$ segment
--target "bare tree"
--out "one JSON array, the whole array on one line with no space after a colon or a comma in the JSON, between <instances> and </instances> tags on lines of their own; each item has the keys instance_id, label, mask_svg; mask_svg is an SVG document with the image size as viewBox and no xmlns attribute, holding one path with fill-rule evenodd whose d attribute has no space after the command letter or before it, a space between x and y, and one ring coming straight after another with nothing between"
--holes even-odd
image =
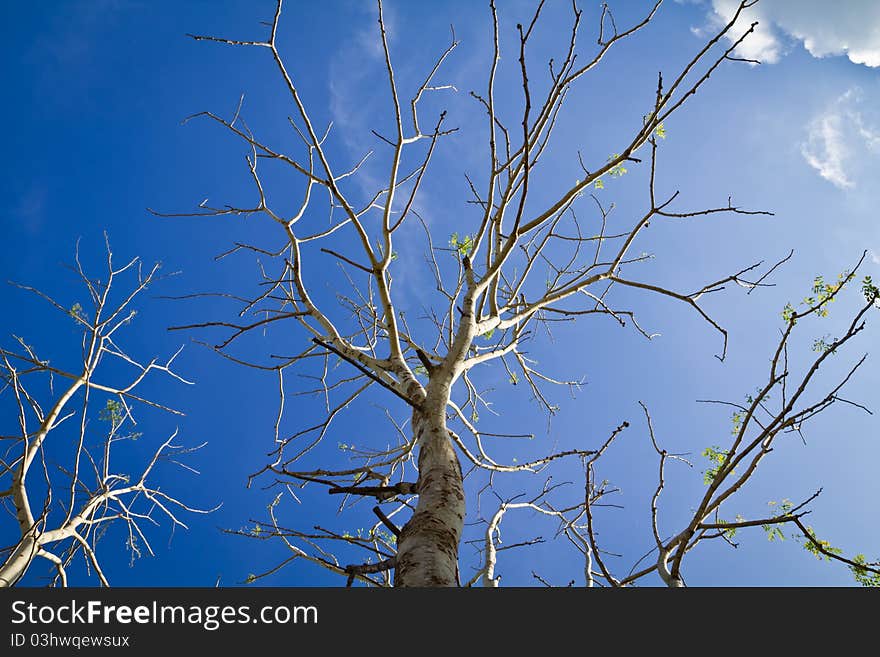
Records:
<instances>
[{"instance_id":1,"label":"bare tree","mask_svg":"<svg viewBox=\"0 0 880 657\"><path fill-rule=\"evenodd\" d=\"M159 265L146 270L138 258L116 266L107 240L106 270L101 278L89 277L81 264L78 249L74 269L83 284L89 302L68 307L39 290L23 284L17 287L42 297L64 316L57 329L59 337L71 322L81 334L81 364L68 370L53 365L66 357L48 358L41 348L16 335L17 350L0 348L1 394L14 410L18 427L0 438L6 444L0 460L0 482L9 485L0 492L0 498L18 524L17 541L0 552L0 587L15 586L38 557L49 561L56 571L53 584L67 586L69 566L76 560L104 586L110 585L98 557L98 543L113 523L125 526L126 544L133 560L144 552L153 553L145 526L156 525L165 518L174 526L186 527L177 515L182 511L201 513L150 482L157 466L167 461L196 472L177 460L194 449L176 444L177 431L161 442L148 460L135 470L118 453L121 444L141 438L134 415L136 407L150 407L182 416L182 412L140 395L139 387L159 373L185 384L191 383L171 369L180 350L166 360L139 361L127 353L119 336L137 315L131 304L158 277ZM126 292L117 291L127 278L133 279ZM124 375L124 382L111 383Z\"/></svg>"},{"instance_id":2,"label":"bare tree","mask_svg":"<svg viewBox=\"0 0 880 657\"><path fill-rule=\"evenodd\" d=\"M455 37L408 93L398 85L380 0L377 37L384 57L391 131L374 131L380 153L367 152L360 161L341 165L333 156L333 129L318 125L278 44L283 2L278 0L264 41L192 35L194 39L266 51L293 108L290 124L303 148L295 154L266 142L243 120L243 103L228 117L208 111L194 115L214 122L244 145L255 197L249 206L201 204L195 212L160 216L263 216L276 226L277 240L269 245L238 243L226 254L253 253L260 259L260 292L240 301L239 321L213 321L179 328L224 328L228 334L212 347L225 356L276 374L280 398L273 451L261 474L281 489L266 518L242 534L285 542L292 560L307 559L349 578L375 585L417 586L496 585L499 528L506 513L526 508L552 519L584 556L586 584L626 585L656 571L669 586L682 584L682 558L699 543L754 525L801 524L803 504L772 518L724 522L716 517L720 506L746 484L780 432L790 431L840 399L837 386L818 405L803 401L818 366L862 331L862 318L876 299L876 287L866 287L866 302L845 334L829 344L795 386L790 381L786 344L797 320L822 311L852 273L802 311L791 311L764 388L738 410L740 417L732 444L721 450L706 493L688 523L670 539L661 535L656 521L667 461L673 458L650 433L659 461L659 482L651 507L653 536L652 565L620 577L607 567L597 544L592 507L613 488L595 481L594 465L629 423L587 429L591 433L608 431L591 449L553 450L523 462L501 462L486 445L493 440L531 436L490 433L476 419L491 403L476 377L484 368L502 368L512 385L521 384L551 416L557 409L549 391L556 386L575 390L579 383L541 370L525 348L538 330L589 315L603 315L652 339L617 295L623 288L678 300L718 334L720 360L726 356L728 332L701 304L704 296L731 287L758 289L788 256L769 268L758 262L683 292L638 278L636 266L650 256L635 251L650 223L722 215L771 214L737 207L730 198L709 209L682 208L678 192L658 191L658 144L665 136L664 121L687 105L722 65L744 61L735 51L756 27L737 28L752 0L743 0L731 18L673 76L658 75L650 105L613 155L580 153L569 174L555 175L551 190L538 176L567 97L617 46L650 24L663 2L656 0L633 25L619 26L607 4L595 15L595 45L579 45L585 13L572 2L570 27L558 57L535 71L529 52L546 7L540 0L529 20L517 25L511 44L502 38L495 0L488 2L493 37L485 87L470 94L486 115L474 138L485 139L485 170L467 180L471 195L471 231L446 237L434 234L420 214L420 193L437 149L456 128L449 126L446 111L425 119L420 110L426 96L452 88L438 77L444 63L458 45ZM373 439L367 447L350 447L352 464L339 467L322 444L336 418L374 388L386 394L393 441ZM339 509L357 511L357 500L374 497L376 521L369 530L353 533L320 525L310 530L287 528L279 513L285 495L299 502L317 484L344 499ZM401 230L416 221L422 225L434 290L421 296L424 317L415 318L397 303L392 274L407 276L397 263ZM627 219L614 218L593 192L637 164L649 169L642 213ZM243 336L272 331L290 323L299 328L302 345L293 356L274 351L268 362L255 362L232 351ZM285 401L293 368L315 383L308 391L321 400L322 420L285 433ZM571 504L550 503L561 487L539 474L554 463L572 459L584 462L585 492ZM486 531L477 548L481 565L467 583L459 574L460 546L467 513ZM523 105L519 114L496 103L502 47L510 50ZM339 266L351 290L336 292L337 305L322 303L316 289L331 260ZM495 492L500 476L520 477L519 496L503 497ZM263 173L273 165L301 181L276 188ZM382 183L364 195L373 178L359 177L368 161L375 171L381 159ZM292 189L303 190L293 211L282 209ZM768 394L783 387L781 406L770 410ZM479 510L494 493L499 503L487 518ZM466 494L465 476L484 481ZM401 404L409 413L408 426L395 415ZM875 568L863 560L849 562L854 568Z\"/></svg>"}]
</instances>

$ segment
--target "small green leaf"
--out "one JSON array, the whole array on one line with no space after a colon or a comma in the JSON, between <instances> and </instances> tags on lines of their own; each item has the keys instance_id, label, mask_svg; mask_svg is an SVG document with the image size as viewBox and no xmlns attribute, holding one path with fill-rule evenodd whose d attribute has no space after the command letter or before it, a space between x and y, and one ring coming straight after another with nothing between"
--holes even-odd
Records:
<instances>
[{"instance_id":1,"label":"small green leaf","mask_svg":"<svg viewBox=\"0 0 880 657\"><path fill-rule=\"evenodd\" d=\"M870 571L865 567L869 565L864 554L857 554L853 559L857 565L850 568L857 582L866 587L880 587L880 573ZM880 565L876 562L870 565L876 569Z\"/></svg>"},{"instance_id":2,"label":"small green leaf","mask_svg":"<svg viewBox=\"0 0 880 657\"><path fill-rule=\"evenodd\" d=\"M818 539L812 527L808 525L807 532L812 540L804 540L803 546L807 552L811 553L819 560L831 561L830 554L839 555L843 552L841 549L833 547L829 541Z\"/></svg>"},{"instance_id":3,"label":"small green leaf","mask_svg":"<svg viewBox=\"0 0 880 657\"><path fill-rule=\"evenodd\" d=\"M768 541L774 542L778 539L780 541L785 541L785 536L782 530L778 524L765 524L761 528L767 533Z\"/></svg>"},{"instance_id":4,"label":"small green leaf","mask_svg":"<svg viewBox=\"0 0 880 657\"><path fill-rule=\"evenodd\" d=\"M123 406L118 400L112 399L108 399L104 408L100 410L98 416L100 421L110 422L113 430L119 427L123 420L124 419Z\"/></svg>"},{"instance_id":5,"label":"small green leaf","mask_svg":"<svg viewBox=\"0 0 880 657\"><path fill-rule=\"evenodd\" d=\"M622 161L612 167L608 172L611 177L621 177L628 172L624 165ZM607 160L612 161L620 157L620 153L616 153L611 155Z\"/></svg>"},{"instance_id":6,"label":"small green leaf","mask_svg":"<svg viewBox=\"0 0 880 657\"><path fill-rule=\"evenodd\" d=\"M703 481L705 485L710 485L713 481L719 472L729 453L716 445L707 448L703 450L702 455L709 460L711 466L703 472Z\"/></svg>"},{"instance_id":7,"label":"small green leaf","mask_svg":"<svg viewBox=\"0 0 880 657\"><path fill-rule=\"evenodd\" d=\"M460 236L456 231L450 236L449 245L456 250L461 257L469 256L474 247L473 236L469 235Z\"/></svg>"},{"instance_id":8,"label":"small green leaf","mask_svg":"<svg viewBox=\"0 0 880 657\"><path fill-rule=\"evenodd\" d=\"M742 423L743 417L741 412L735 412L732 416L732 425L731 434L734 436L738 435L742 427Z\"/></svg>"},{"instance_id":9,"label":"small green leaf","mask_svg":"<svg viewBox=\"0 0 880 657\"><path fill-rule=\"evenodd\" d=\"M876 303L880 297L880 290L873 282L872 277L869 275L864 277L862 284L862 292L866 300L866 301Z\"/></svg>"}]
</instances>

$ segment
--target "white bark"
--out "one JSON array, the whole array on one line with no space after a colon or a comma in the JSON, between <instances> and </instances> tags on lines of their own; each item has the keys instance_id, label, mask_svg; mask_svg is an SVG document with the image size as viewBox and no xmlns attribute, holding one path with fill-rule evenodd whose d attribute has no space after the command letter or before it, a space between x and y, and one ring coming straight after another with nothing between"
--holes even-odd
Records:
<instances>
[{"instance_id":1,"label":"white bark","mask_svg":"<svg viewBox=\"0 0 880 657\"><path fill-rule=\"evenodd\" d=\"M12 497L22 538L10 557L0 565L0 588L10 587L20 580L40 551L40 530L36 527L26 486L26 477L33 462L49 432L53 429L57 420L67 403L85 382L84 377L79 377L69 387L53 406L51 410L42 423L39 430L25 450L23 457L14 478L12 488Z\"/></svg>"},{"instance_id":2,"label":"white bark","mask_svg":"<svg viewBox=\"0 0 880 657\"><path fill-rule=\"evenodd\" d=\"M32 532L21 540L13 553L4 564L0 568L0 588L4 588L14 586L24 575L40 549L37 541L34 537Z\"/></svg>"},{"instance_id":3,"label":"white bark","mask_svg":"<svg viewBox=\"0 0 880 657\"><path fill-rule=\"evenodd\" d=\"M446 414L451 376L439 374L431 383L421 411L415 410L413 414L413 427L419 449L418 505L411 518L402 529L398 542L395 573L395 587L458 586L458 552L465 514L465 503L461 467L446 426Z\"/></svg>"}]
</instances>

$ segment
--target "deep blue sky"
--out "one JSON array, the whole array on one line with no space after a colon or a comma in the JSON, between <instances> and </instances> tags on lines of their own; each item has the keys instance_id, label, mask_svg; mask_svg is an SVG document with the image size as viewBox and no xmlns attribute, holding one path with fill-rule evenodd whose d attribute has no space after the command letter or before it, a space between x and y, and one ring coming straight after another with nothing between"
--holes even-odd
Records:
<instances>
[{"instance_id":1,"label":"deep blue sky","mask_svg":"<svg viewBox=\"0 0 880 657\"><path fill-rule=\"evenodd\" d=\"M541 438L515 452L522 461L551 445L593 447L624 419L634 425L598 466L598 475L621 487L623 510L601 510L602 544L628 565L652 545L647 502L656 482L656 465L637 400L650 405L658 437L669 451L691 452L696 468L670 466L661 522L671 532L702 491L700 450L726 437L730 418L725 409L693 403L700 398L741 399L762 382L784 304L804 297L816 273L832 277L873 248L863 271L880 280L877 178L879 71L838 56L816 58L780 30L783 53L773 65L724 65L695 99L668 123L657 186L663 195L681 189L681 209L723 205L729 195L744 207L774 211L775 217L720 217L652 226L635 248L658 256L638 270L638 277L688 291L759 260L774 261L795 248L796 255L776 276L777 286L749 295L736 288L707 301L706 308L731 330L729 358L718 362L719 336L681 303L626 293L643 326L663 336L650 342L610 321L588 319L536 344L542 365L563 378L587 378L576 399L557 392L562 409L550 427L522 386L511 391L499 374L493 399L498 430L526 426ZM216 263L212 258L239 239L275 245L263 219L156 219L145 208L187 211L207 197L218 203L252 203L242 148L205 121L181 125L181 118L206 109L229 116L244 91L246 120L270 142L294 146L284 118L292 112L266 52L192 42L186 32L260 39L273 2L138 2L96 0L4 5L0 11L3 142L0 187L0 277L35 285L71 305L84 295L62 263L70 262L77 238L87 264L99 267L104 229L120 259L137 255L179 274L149 292L155 296L207 291L254 292L259 270L246 258ZM276 379L226 362L185 335L164 330L170 325L232 317L231 307L214 302L173 302L148 296L124 342L134 355L168 354L187 342L178 369L198 385L156 382L150 391L187 412L183 419L143 413L144 451L178 425L185 443L209 445L186 461L202 474L166 469L161 482L196 506L224 505L210 516L186 516L189 532L152 528L156 556L129 565L121 534L105 537L100 552L113 585L233 585L285 558L284 546L222 534L260 516L275 491L245 490L246 477L266 463L276 405ZM473 138L480 113L466 91L484 86L489 22L483 3L392 3L387 8L392 49L402 85L413 83L448 42L451 22L461 43L440 77L459 88L427 99L426 111L447 107L460 132L442 144L420 204L440 243L454 231L467 234L473 214L462 172L483 172L481 143ZM880 554L880 531L872 520L877 496L877 419L841 405L809 426L806 447L794 436L780 442L749 489L727 507L729 514L762 515L769 500L799 500L824 487L810 520L819 534L848 553ZM334 120L333 156L352 163L377 143L368 130L387 122L387 95L375 39L375 8L370 2L289 3L280 26L280 47L318 125ZM651 26L611 55L569 98L540 179L549 194L577 174L576 149L603 162L650 105L658 69L670 75L703 43L696 33L711 23L709 3L669 3ZM690 584L849 585L847 570L819 562L791 542L770 545L759 529L741 534L737 551L719 543L698 548L684 571ZM71 323L19 289L0 287L2 341L21 334L60 363L76 357ZM506 584L533 584L531 569L558 585L579 578L583 566L563 542L503 553L498 568ZM416 231L404 235L395 282L403 307L417 308L431 279L421 266L423 246ZM383 445L389 430L379 411L364 404L339 423L327 442ZM633 166L629 175L599 192L623 226L644 206L644 172ZM859 300L854 286L826 324L805 326L793 361L806 362L813 338L834 332ZM323 497L314 508L286 505L280 512L287 525L345 527ZM506 542L553 534L555 526L526 512L512 513L503 529ZM339 580L303 562L261 581L273 585L339 584ZM877 408L880 377L872 355L849 388L849 398ZM567 15L549 13L536 42L536 66L560 45ZM506 64L512 64L513 23L526 18L529 2L500 2ZM276 333L246 346L250 354L293 353L304 335ZM828 368L831 377L877 344L877 328L872 326ZM301 397L289 402L285 426L291 432L318 414L317 399ZM521 101L512 67L502 75L499 100L516 111ZM277 178L279 201L292 207L301 182ZM591 53L597 7L587 5L582 48ZM318 298L331 302L333 290L319 270L313 278ZM36 562L26 583L41 584L49 564ZM635 2L617 2L620 25L632 18ZM1 434L14 429L14 414L4 401ZM13 521L0 525L0 544L15 540ZM577 467L557 475L575 482L572 495L581 484ZM405 420L405 409L385 399L396 419ZM464 546L463 575L469 572L471 548Z\"/></svg>"}]
</instances>

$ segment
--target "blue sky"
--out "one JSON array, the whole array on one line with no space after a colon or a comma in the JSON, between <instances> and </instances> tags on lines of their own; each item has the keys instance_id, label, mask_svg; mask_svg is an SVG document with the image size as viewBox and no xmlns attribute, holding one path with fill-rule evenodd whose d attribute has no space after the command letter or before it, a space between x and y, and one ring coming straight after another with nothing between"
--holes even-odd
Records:
<instances>
[{"instance_id":1,"label":"blue sky","mask_svg":"<svg viewBox=\"0 0 880 657\"><path fill-rule=\"evenodd\" d=\"M151 530L157 555L130 564L122 533L110 533L101 543L105 570L114 585L235 585L286 557L283 546L221 533L253 524L276 494L263 479L246 491L246 478L266 463L277 405L275 378L223 360L170 325L230 318L232 307L215 300L167 301L156 296L208 291L253 294L259 273L252 259L212 260L236 241L276 244L263 218L157 219L144 208L188 211L204 199L242 204L253 201L242 148L210 123L180 120L205 109L229 116L245 92L244 116L268 143L294 144L285 119L293 111L265 51L229 48L188 40L186 32L262 39L273 2L148 2L94 0L54 2L47 6L3 4L0 14L5 129L0 187L0 278L29 283L71 305L84 295L62 263L71 261L77 238L87 266L99 267L104 229L120 259L137 255L176 274L142 299L125 345L141 357L170 354L186 343L177 366L196 386L156 381L150 392L187 411L184 419L142 411L143 450L179 426L184 443L208 445L186 461L201 474L168 468L160 481L196 506L224 505L209 516L188 516L189 531ZM624 571L652 545L647 504L656 482L656 462L637 401L649 405L659 439L670 452L691 452L694 468L671 464L660 524L672 532L702 492L700 451L729 433L729 412L695 399L741 399L763 381L785 303L803 298L817 273L832 278L869 250L863 272L880 279L879 187L880 159L880 13L870 0L825 12L820 1L764 0L754 11L762 27L742 55L765 59L761 66L727 63L669 123L660 151L658 194L680 191L680 210L724 205L729 195L741 207L774 211L774 217L714 217L653 225L634 248L656 256L637 270L638 278L689 291L760 260L772 262L795 250L770 287L750 295L733 288L706 301L706 309L731 331L728 359L718 362L719 336L683 304L629 291L621 295L648 331L663 334L650 342L608 320L588 318L535 341L535 354L554 375L587 381L575 398L556 392L561 409L550 426L523 386L511 389L500 372L485 374L499 417L480 419L500 431L527 426L537 440L498 448L500 454L525 460L552 445L593 447L624 419L633 425L597 466L597 474L623 490L613 507L598 512L603 544ZM419 208L440 243L474 225L463 174L484 171L479 108L466 92L484 87L490 30L487 7L463 0L438 3L389 2L385 9L400 86L417 84L435 55L448 45L451 22L461 43L437 79L457 87L426 98L425 117L445 107L459 132L440 144ZM658 69L670 76L699 48L731 2L667 2L649 27L615 51L571 92L538 180L548 197L578 174L577 149L598 163L614 152L651 103ZM761 517L769 500L802 499L824 486L810 519L818 534L849 553L880 555L880 530L871 520L879 497L877 419L841 404L817 419L804 435L782 440L750 487L727 506L728 512ZM380 149L370 131L388 124L388 102L372 2L337 1L285 8L278 44L318 125L335 122L329 148L337 160L354 164L367 149ZM686 564L688 584L850 585L847 569L819 562L791 541L770 544L759 529L742 533L737 550L721 543L701 546ZM75 358L76 336L67 320L19 289L0 287L2 341L21 334L59 362ZM582 579L580 557L563 541L501 553L498 568L505 584L533 585L532 569L556 585ZM415 316L423 303L432 303L419 230L404 231L394 282L400 306ZM880 378L874 362L878 328L872 325L834 361L816 394L867 351L870 358L848 388L848 398L877 409ZM326 459L345 459L336 442L379 446L390 440L382 412L365 402L340 421L327 441ZM514 24L527 18L530 1L499 2L505 48L498 98L512 117L521 105L513 52ZM624 226L644 207L644 168L634 166L597 193ZM280 509L285 524L355 529L369 511L349 521L317 490L304 505L287 504ZM854 286L823 323L804 326L792 361L806 363L813 338L837 331L859 300ZM536 69L558 50L568 15L554 4L539 28L533 56ZM261 582L271 585L337 585L340 580L299 561ZM504 522L505 543L554 534L552 523L523 511ZM292 353L304 335L275 331L242 347L251 356ZM284 428L292 432L321 412L314 397L290 397ZM331 303L338 278L316 259L315 294ZM281 205L293 207L302 182L269 174ZM351 194L369 194L382 170L377 163L351 182ZM584 52L591 52L598 9L585 5ZM643 3L620 1L613 5L619 25L630 23ZM576 498L582 475L574 466L554 472ZM405 422L407 410L376 394L365 401L385 403L395 418ZM48 564L36 563L26 583L43 583ZM0 527L0 544L9 544L16 528L9 518ZM15 421L7 398L0 405L4 427ZM461 572L468 574L474 550L465 544ZM509 495L520 485L515 479L499 487Z\"/></svg>"}]
</instances>

